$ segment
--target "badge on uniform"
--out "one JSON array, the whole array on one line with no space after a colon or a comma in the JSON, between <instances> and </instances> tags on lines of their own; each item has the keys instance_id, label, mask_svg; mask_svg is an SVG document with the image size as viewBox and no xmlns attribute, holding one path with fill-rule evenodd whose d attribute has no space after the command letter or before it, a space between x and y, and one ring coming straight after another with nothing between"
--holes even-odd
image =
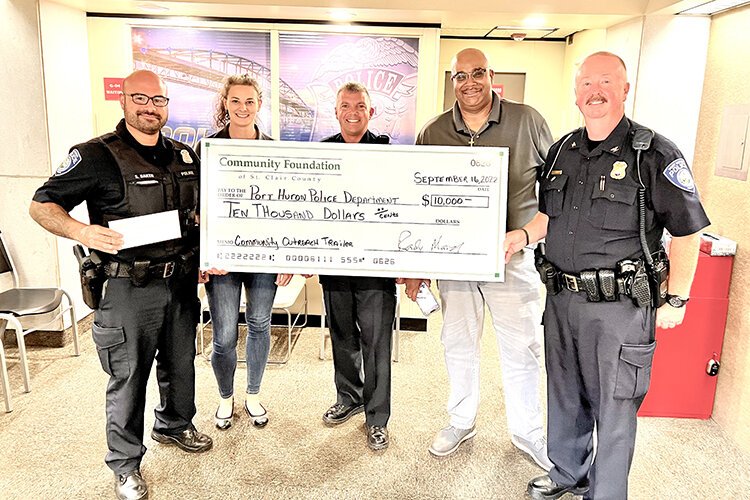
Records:
<instances>
[{"instance_id":1,"label":"badge on uniform","mask_svg":"<svg viewBox=\"0 0 750 500\"><path fill-rule=\"evenodd\" d=\"M617 180L620 180L624 178L626 174L626 170L628 166L626 162L622 161L617 161L613 163L612 169L610 173L610 177Z\"/></svg>"},{"instance_id":2,"label":"badge on uniform","mask_svg":"<svg viewBox=\"0 0 750 500\"><path fill-rule=\"evenodd\" d=\"M59 176L63 175L70 171L74 168L82 161L82 157L77 149L73 149L62 163L58 167L54 175Z\"/></svg>"},{"instance_id":3,"label":"badge on uniform","mask_svg":"<svg viewBox=\"0 0 750 500\"><path fill-rule=\"evenodd\" d=\"M696 192L694 180L691 172L684 159L678 158L670 163L664 170L664 175L669 181L671 183L680 189L690 193L694 193Z\"/></svg>"},{"instance_id":4,"label":"badge on uniform","mask_svg":"<svg viewBox=\"0 0 750 500\"><path fill-rule=\"evenodd\" d=\"M182 159L185 164L191 164L193 163L193 159L189 153L186 149L182 149L181 152Z\"/></svg>"}]
</instances>

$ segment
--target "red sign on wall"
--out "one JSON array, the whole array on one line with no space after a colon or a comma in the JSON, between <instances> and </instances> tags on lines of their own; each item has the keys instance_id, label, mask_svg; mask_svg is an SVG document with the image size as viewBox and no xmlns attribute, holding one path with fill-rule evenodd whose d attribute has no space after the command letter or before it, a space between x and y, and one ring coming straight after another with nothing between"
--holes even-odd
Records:
<instances>
[{"instance_id":1,"label":"red sign on wall","mask_svg":"<svg viewBox=\"0 0 750 500\"><path fill-rule=\"evenodd\" d=\"M104 90L105 100L119 100L120 95L122 91L124 78L104 78Z\"/></svg>"},{"instance_id":2,"label":"red sign on wall","mask_svg":"<svg viewBox=\"0 0 750 500\"><path fill-rule=\"evenodd\" d=\"M492 87L492 89L496 92L499 97L503 97L504 91L504 85L502 84L493 84Z\"/></svg>"}]
</instances>

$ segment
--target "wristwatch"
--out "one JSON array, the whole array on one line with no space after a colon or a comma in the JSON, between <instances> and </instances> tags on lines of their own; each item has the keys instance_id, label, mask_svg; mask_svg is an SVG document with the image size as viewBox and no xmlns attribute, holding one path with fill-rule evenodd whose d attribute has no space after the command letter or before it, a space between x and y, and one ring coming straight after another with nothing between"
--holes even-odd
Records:
<instances>
[{"instance_id":1,"label":"wristwatch","mask_svg":"<svg viewBox=\"0 0 750 500\"><path fill-rule=\"evenodd\" d=\"M666 294L667 302L671 307L678 308L684 307L689 300L689 298L683 298L677 295Z\"/></svg>"}]
</instances>

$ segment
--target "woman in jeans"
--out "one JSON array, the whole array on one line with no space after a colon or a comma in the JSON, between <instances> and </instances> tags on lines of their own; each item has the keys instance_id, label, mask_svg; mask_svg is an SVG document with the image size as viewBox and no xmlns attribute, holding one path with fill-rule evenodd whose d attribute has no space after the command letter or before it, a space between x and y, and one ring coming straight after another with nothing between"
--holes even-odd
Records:
<instances>
[{"instance_id":1,"label":"woman in jeans","mask_svg":"<svg viewBox=\"0 0 750 500\"><path fill-rule=\"evenodd\" d=\"M268 358L270 346L270 326L273 303L277 287L287 285L292 278L292 274L280 274L236 272L228 273L222 270L211 269L201 273L201 281L205 281L213 327L213 349L211 359L221 398L215 414L215 424L218 429L225 430L231 427L234 415L234 376L237 364L238 325L241 290L245 286L246 301L245 316L248 329L246 348L247 385L244 405L245 411L256 427L264 427L268 422L267 411L260 401L260 385ZM219 131L208 137L259 140L273 140L258 129L254 120L262 102L262 91L256 80L246 74L231 76L226 79L219 95L214 120ZM196 150L200 155L200 144Z\"/></svg>"}]
</instances>

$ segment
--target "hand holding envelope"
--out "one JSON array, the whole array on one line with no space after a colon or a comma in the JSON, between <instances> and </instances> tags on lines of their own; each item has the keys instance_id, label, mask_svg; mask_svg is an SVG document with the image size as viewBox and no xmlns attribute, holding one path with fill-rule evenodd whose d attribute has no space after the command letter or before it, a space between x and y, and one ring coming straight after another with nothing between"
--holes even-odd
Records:
<instances>
[{"instance_id":1,"label":"hand holding envelope","mask_svg":"<svg viewBox=\"0 0 750 500\"><path fill-rule=\"evenodd\" d=\"M109 224L110 229L116 231L122 235L123 244L119 249L125 249L180 238L181 234L178 213L177 209L169 211L111 221Z\"/></svg>"}]
</instances>

